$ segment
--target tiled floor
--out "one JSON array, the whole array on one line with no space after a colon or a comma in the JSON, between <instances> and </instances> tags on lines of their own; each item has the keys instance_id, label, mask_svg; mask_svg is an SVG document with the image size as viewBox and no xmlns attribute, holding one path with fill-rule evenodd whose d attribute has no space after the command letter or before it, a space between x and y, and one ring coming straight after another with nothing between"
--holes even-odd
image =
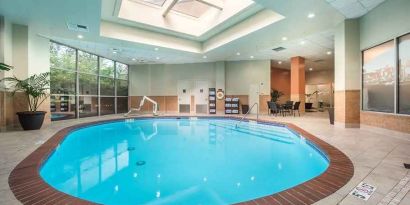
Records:
<instances>
[{"instance_id":1,"label":"tiled floor","mask_svg":"<svg viewBox=\"0 0 410 205\"><path fill-rule=\"evenodd\" d=\"M404 169L402 163L405 162L410 162L410 135L371 127L363 127L360 129L346 129L336 126L329 125L328 121L324 113L310 113L302 117L274 117L262 116L263 119L267 118L279 121L290 122L295 124L338 148L347 154L353 162L355 167L355 172L353 177L349 183L332 195L316 203L326 205L339 204L348 205L377 204L382 201L403 178L410 174L408 170ZM22 132L24 131L16 131L4 133L0 133L0 204L10 205L19 203L11 192L8 185L8 176L12 169L23 159L56 132L64 127L70 126L82 122L88 122L103 119L117 118L121 116L107 116L99 118L90 118L78 120L62 121L53 123L48 127L38 131ZM368 201L363 201L347 194L362 180L378 187L375 192ZM393 204L406 205L410 204L410 192L403 197L400 203L389 202Z\"/></svg>"}]
</instances>

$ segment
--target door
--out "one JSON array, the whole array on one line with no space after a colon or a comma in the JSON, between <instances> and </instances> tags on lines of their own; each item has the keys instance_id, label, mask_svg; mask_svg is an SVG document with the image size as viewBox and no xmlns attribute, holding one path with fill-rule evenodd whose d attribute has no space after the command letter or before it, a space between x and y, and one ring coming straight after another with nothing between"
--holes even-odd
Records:
<instances>
[{"instance_id":1,"label":"door","mask_svg":"<svg viewBox=\"0 0 410 205\"><path fill-rule=\"evenodd\" d=\"M209 85L208 81L196 81L195 84L194 92L195 100L195 109L196 113L199 113L204 114L208 113L208 105L209 89Z\"/></svg>"},{"instance_id":2,"label":"door","mask_svg":"<svg viewBox=\"0 0 410 205\"><path fill-rule=\"evenodd\" d=\"M180 80L182 81L178 81L178 92L177 90L178 98L178 112L181 113L190 113L191 95L191 82L187 80Z\"/></svg>"}]
</instances>

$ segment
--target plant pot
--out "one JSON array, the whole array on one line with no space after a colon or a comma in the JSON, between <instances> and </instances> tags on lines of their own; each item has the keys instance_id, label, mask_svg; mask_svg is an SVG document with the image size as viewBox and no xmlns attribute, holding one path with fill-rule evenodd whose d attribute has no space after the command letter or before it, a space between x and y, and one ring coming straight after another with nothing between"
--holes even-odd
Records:
<instances>
[{"instance_id":1,"label":"plant pot","mask_svg":"<svg viewBox=\"0 0 410 205\"><path fill-rule=\"evenodd\" d=\"M333 126L334 122L334 108L332 107L330 108L328 108L329 114L329 116L330 124L332 124Z\"/></svg>"},{"instance_id":2,"label":"plant pot","mask_svg":"<svg viewBox=\"0 0 410 205\"><path fill-rule=\"evenodd\" d=\"M306 104L305 102L305 109L310 110L308 109L312 109L313 105L313 103L311 103L307 102Z\"/></svg>"},{"instance_id":3,"label":"plant pot","mask_svg":"<svg viewBox=\"0 0 410 205\"><path fill-rule=\"evenodd\" d=\"M18 115L19 121L21 125L24 130L36 130L40 129L43 123L46 112L42 111L30 112L32 111L27 111L23 112L17 112L16 114Z\"/></svg>"}]
</instances>

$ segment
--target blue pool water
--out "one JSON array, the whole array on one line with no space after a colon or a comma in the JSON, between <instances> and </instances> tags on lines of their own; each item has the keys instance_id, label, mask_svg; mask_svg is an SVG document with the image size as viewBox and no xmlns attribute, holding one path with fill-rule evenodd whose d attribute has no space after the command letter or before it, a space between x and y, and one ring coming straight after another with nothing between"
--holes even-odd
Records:
<instances>
[{"instance_id":1,"label":"blue pool water","mask_svg":"<svg viewBox=\"0 0 410 205\"><path fill-rule=\"evenodd\" d=\"M70 195L98 203L111 205L132 204L176 204L199 205L230 204L249 200L275 193L297 185L318 176L326 170L329 164L327 158L307 141L285 128L285 127L243 122L235 129L236 120L221 119L144 119L140 120L129 120L104 124L83 128L70 133L42 167L40 173L44 180L55 188Z\"/></svg>"}]
</instances>

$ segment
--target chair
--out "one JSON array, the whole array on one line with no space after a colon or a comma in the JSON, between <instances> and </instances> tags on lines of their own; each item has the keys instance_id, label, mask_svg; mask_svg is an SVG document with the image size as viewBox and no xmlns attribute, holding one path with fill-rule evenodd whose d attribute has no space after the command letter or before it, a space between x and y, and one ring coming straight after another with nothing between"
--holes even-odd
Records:
<instances>
[{"instance_id":1,"label":"chair","mask_svg":"<svg viewBox=\"0 0 410 205\"><path fill-rule=\"evenodd\" d=\"M268 106L268 110L270 113L271 114L273 113L276 117L277 113L279 113L279 110L275 102L271 102L269 101L267 102Z\"/></svg>"},{"instance_id":2,"label":"chair","mask_svg":"<svg viewBox=\"0 0 410 205\"><path fill-rule=\"evenodd\" d=\"M295 117L295 112L297 111L300 118L300 113L299 109L300 105L300 102L295 102L295 103L292 109L293 116Z\"/></svg>"},{"instance_id":3,"label":"chair","mask_svg":"<svg viewBox=\"0 0 410 205\"><path fill-rule=\"evenodd\" d=\"M284 117L286 114L287 113L289 113L290 116L292 114L293 106L293 101L286 101L286 102L283 106L282 112Z\"/></svg>"}]
</instances>

